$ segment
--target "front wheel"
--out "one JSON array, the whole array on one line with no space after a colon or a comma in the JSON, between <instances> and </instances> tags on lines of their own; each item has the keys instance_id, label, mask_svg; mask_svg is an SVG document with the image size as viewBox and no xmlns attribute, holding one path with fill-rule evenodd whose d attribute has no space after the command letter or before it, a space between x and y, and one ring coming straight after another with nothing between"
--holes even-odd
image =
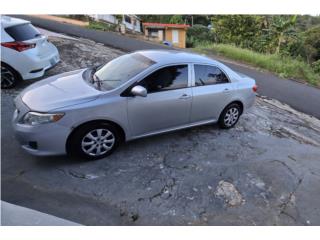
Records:
<instances>
[{"instance_id":1,"label":"front wheel","mask_svg":"<svg viewBox=\"0 0 320 240\"><path fill-rule=\"evenodd\" d=\"M233 127L238 121L240 117L241 113L241 109L240 105L236 103L232 103L225 108L221 114L219 120L219 126L224 129L228 129Z\"/></svg>"},{"instance_id":2,"label":"front wheel","mask_svg":"<svg viewBox=\"0 0 320 240\"><path fill-rule=\"evenodd\" d=\"M79 129L72 135L67 148L69 155L84 158L90 160L94 160L103 158L109 155L118 147L120 140L120 136L117 130L113 125L106 123L96 123L90 124L84 126Z\"/></svg>"}]
</instances>

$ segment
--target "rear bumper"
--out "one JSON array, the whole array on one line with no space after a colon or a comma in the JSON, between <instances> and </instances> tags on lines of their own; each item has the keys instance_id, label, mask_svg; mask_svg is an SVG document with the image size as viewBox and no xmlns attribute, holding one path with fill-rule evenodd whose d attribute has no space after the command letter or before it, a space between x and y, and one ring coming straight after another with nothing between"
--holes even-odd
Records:
<instances>
[{"instance_id":1,"label":"rear bumper","mask_svg":"<svg viewBox=\"0 0 320 240\"><path fill-rule=\"evenodd\" d=\"M41 58L29 58L28 61L28 65L23 72L19 72L24 80L38 78L38 77L42 77L44 75L45 71L53 67L60 61L60 57L58 51L55 51L55 52L49 55L45 58L39 59Z\"/></svg>"},{"instance_id":2,"label":"rear bumper","mask_svg":"<svg viewBox=\"0 0 320 240\"><path fill-rule=\"evenodd\" d=\"M60 60L58 49L52 44L48 42L49 46L47 51L45 54L39 55L37 48L30 49L22 52L18 52L12 49L0 46L2 52L1 56L3 62L7 64L16 70L21 76L23 80L38 78L43 76L46 70L55 66Z\"/></svg>"},{"instance_id":3,"label":"rear bumper","mask_svg":"<svg viewBox=\"0 0 320 240\"><path fill-rule=\"evenodd\" d=\"M254 94L251 96L246 98L244 102L244 111L245 111L250 108L254 105L256 99L256 95Z\"/></svg>"}]
</instances>

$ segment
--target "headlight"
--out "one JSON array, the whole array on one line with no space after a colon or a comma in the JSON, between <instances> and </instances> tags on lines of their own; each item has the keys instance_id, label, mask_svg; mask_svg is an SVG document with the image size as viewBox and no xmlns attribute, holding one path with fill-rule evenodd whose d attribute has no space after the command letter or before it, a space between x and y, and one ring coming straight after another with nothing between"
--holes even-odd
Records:
<instances>
[{"instance_id":1,"label":"headlight","mask_svg":"<svg viewBox=\"0 0 320 240\"><path fill-rule=\"evenodd\" d=\"M23 124L34 125L43 124L47 123L56 122L61 119L64 115L64 113L54 113L52 114L46 113L28 112L23 118L22 122Z\"/></svg>"}]
</instances>

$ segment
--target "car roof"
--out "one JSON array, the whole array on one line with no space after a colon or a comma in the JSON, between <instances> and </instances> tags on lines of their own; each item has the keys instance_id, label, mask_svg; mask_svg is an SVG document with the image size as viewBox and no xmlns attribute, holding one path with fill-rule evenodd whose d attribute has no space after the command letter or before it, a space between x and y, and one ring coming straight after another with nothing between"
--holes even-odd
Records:
<instances>
[{"instance_id":1,"label":"car roof","mask_svg":"<svg viewBox=\"0 0 320 240\"><path fill-rule=\"evenodd\" d=\"M1 27L4 28L10 27L12 26L24 24L29 23L31 22L22 19L10 17L8 16L1 16Z\"/></svg>"},{"instance_id":2,"label":"car roof","mask_svg":"<svg viewBox=\"0 0 320 240\"><path fill-rule=\"evenodd\" d=\"M175 50L144 50L142 51L138 51L135 53L139 53L152 60L162 65L165 64L186 63L195 63L220 64L219 62L204 56L198 54L186 52Z\"/></svg>"}]
</instances>

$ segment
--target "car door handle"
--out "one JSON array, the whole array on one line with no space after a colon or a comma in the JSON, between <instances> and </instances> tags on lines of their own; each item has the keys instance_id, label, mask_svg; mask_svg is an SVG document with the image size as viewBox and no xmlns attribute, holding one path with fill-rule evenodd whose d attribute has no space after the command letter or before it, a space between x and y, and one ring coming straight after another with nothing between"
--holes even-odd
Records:
<instances>
[{"instance_id":1,"label":"car door handle","mask_svg":"<svg viewBox=\"0 0 320 240\"><path fill-rule=\"evenodd\" d=\"M230 89L228 88L226 88L222 91L225 93L229 93L230 91Z\"/></svg>"},{"instance_id":2,"label":"car door handle","mask_svg":"<svg viewBox=\"0 0 320 240\"><path fill-rule=\"evenodd\" d=\"M187 99L191 98L191 96L187 94L183 94L183 95L178 98L181 99Z\"/></svg>"}]
</instances>

